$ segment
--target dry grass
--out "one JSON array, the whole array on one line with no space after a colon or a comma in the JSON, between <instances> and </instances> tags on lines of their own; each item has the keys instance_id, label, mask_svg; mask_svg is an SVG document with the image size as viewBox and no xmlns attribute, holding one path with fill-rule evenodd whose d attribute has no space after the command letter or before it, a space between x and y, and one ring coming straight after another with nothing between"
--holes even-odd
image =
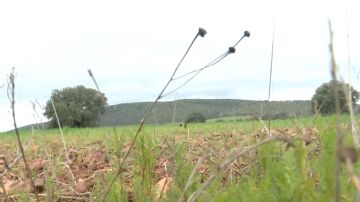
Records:
<instances>
[{"instance_id":1,"label":"dry grass","mask_svg":"<svg viewBox=\"0 0 360 202\"><path fill-rule=\"evenodd\" d=\"M192 168L193 174L188 177L186 186L182 191L181 199L190 196L184 192L195 183L200 183L203 187L197 193L206 188L219 173L222 177L222 183L225 187L238 181L244 176L248 176L255 162L259 160L257 154L257 148L266 143L281 141L281 149L286 150L292 146L292 140L302 140L307 145L314 147L314 155L319 153L317 130L313 128L305 128L301 131L297 128L280 128L272 130L273 137L268 139L268 132L263 129L257 130L253 135L239 132L218 133L214 131L212 134L203 133L192 134L190 138L185 134L162 135L153 138L161 140L151 149L154 159L154 166L149 169L153 177L151 181L154 188L154 196L150 193L149 197L164 198L170 190L174 189L177 178L176 173L179 168L179 160L183 161ZM108 139L86 141L85 137L74 141L76 143L68 147L68 157L58 136L46 137L35 136L30 139L32 143L26 149L29 165L35 180L35 190L30 189L30 183L24 175L24 163L17 161L17 151L9 144L0 144L0 153L12 166L10 171L3 167L1 174L3 187L1 193L6 192L9 199L20 200L19 192L24 192L31 195L37 192L41 200L52 198L61 200L86 201L93 199L92 197L98 190L97 186L105 187L108 175L116 173L116 165L122 161L131 144L128 140L117 145L118 152L114 152L114 148L109 148ZM136 180L140 167L137 156L142 149L136 145L128 157L127 163L121 171L121 192L126 192L130 200L135 200L136 194ZM180 159L175 155L178 145L183 145L186 155ZM76 180L76 187L72 186L72 180ZM196 194L190 197L196 198Z\"/></svg>"}]
</instances>

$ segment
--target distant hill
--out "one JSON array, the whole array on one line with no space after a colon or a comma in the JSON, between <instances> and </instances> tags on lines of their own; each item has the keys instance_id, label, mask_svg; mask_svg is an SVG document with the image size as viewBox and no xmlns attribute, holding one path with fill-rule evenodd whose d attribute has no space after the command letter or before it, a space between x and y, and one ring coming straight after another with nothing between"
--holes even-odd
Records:
<instances>
[{"instance_id":1,"label":"distant hill","mask_svg":"<svg viewBox=\"0 0 360 202\"><path fill-rule=\"evenodd\" d=\"M185 99L176 101L162 102L158 103L148 119L147 123L162 123L183 122L187 115L193 112L198 112L203 114L208 119L220 118L233 116L250 117L259 117L262 110L264 118L268 112L267 101L261 101L241 100L233 99ZM108 106L100 121L100 126L126 125L139 123L143 115L152 103L150 102L140 102L136 103L128 103ZM300 116L307 116L311 115L311 103L307 100L302 101L270 101L272 118Z\"/></svg>"},{"instance_id":2,"label":"distant hill","mask_svg":"<svg viewBox=\"0 0 360 202\"><path fill-rule=\"evenodd\" d=\"M44 122L42 123L36 123L23 126L19 127L18 128L19 131L23 131L27 130L26 131L34 129L45 129L49 127L49 122ZM8 131L6 132L14 132L15 130L13 129Z\"/></svg>"},{"instance_id":3,"label":"distant hill","mask_svg":"<svg viewBox=\"0 0 360 202\"><path fill-rule=\"evenodd\" d=\"M261 116L261 112L263 112L263 118L266 119L268 112L267 101L240 100L236 99L184 99L181 100L157 103L153 111L147 121L147 123L157 124L177 122L182 122L186 119L187 115L196 112L203 114L206 119L219 119L229 117L236 117L244 119L248 119ZM129 125L134 124L138 124L146 111L153 102L138 102L136 103L127 103L107 106L103 115L101 116L99 126ZM298 116L308 116L312 115L311 110L311 104L309 100L299 100L295 101L271 101L271 113L273 119L280 118L284 118ZM21 130L29 130L33 128L37 129L42 128L47 128L50 123L46 122L42 124L32 124L18 128Z\"/></svg>"}]
</instances>

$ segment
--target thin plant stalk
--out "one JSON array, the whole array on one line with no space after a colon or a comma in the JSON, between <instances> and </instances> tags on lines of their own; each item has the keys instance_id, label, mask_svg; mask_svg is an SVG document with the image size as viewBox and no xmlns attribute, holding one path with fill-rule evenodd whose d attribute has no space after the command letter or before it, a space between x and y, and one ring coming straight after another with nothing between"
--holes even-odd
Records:
<instances>
[{"instance_id":1,"label":"thin plant stalk","mask_svg":"<svg viewBox=\"0 0 360 202\"><path fill-rule=\"evenodd\" d=\"M90 68L88 71L89 76L92 78L92 79L96 87L97 91L101 92L100 91L100 90L95 78L93 75L92 71L91 70Z\"/></svg>"},{"instance_id":2,"label":"thin plant stalk","mask_svg":"<svg viewBox=\"0 0 360 202\"><path fill-rule=\"evenodd\" d=\"M41 129L41 130L45 130L44 124L41 117L40 116L36 109L36 105L37 103L39 107L42 108L40 103L39 103L37 99L35 102L31 102L33 109L34 113L34 120L36 121L36 125L38 129L39 130L40 130L40 126L39 126L36 118L35 115L40 119ZM49 167L50 169L51 167L51 163L50 165L49 161L46 161L46 169L44 170L45 174L44 176L46 181L49 181L50 179ZM52 187L53 186L46 186L45 190L46 190L48 200L51 199L53 194L51 193L54 191ZM46 159L50 159L48 157L50 156L47 152L45 148L44 150L46 154ZM40 137L42 142L45 142L44 136L42 136Z\"/></svg>"},{"instance_id":3,"label":"thin plant stalk","mask_svg":"<svg viewBox=\"0 0 360 202\"><path fill-rule=\"evenodd\" d=\"M16 165L19 160L22 159L22 153L20 153L22 152L18 153L16 157L12 162L8 164L5 170L1 173L0 172L0 177L6 176L5 175L6 173L11 170L12 167ZM25 144L23 148L24 148L24 152L26 150L27 146L31 143L32 139L31 137L30 141L29 139L27 143L25 143Z\"/></svg>"},{"instance_id":4,"label":"thin plant stalk","mask_svg":"<svg viewBox=\"0 0 360 202\"><path fill-rule=\"evenodd\" d=\"M211 174L208 179L204 182L200 188L190 195L190 196L187 201L190 202L194 202L201 193L203 193L206 188L214 181L221 171L228 167L232 162L245 155L249 152L255 150L260 147L264 145L279 141L282 142L290 143L295 140L300 140L302 139L294 138L290 138L277 136L273 136L244 149L241 149L233 152L226 158L224 160L218 167L216 171Z\"/></svg>"},{"instance_id":5,"label":"thin plant stalk","mask_svg":"<svg viewBox=\"0 0 360 202\"><path fill-rule=\"evenodd\" d=\"M351 67L351 63L350 44L350 38L349 27L348 16L348 12L346 9L347 28L347 43L348 67L348 73L349 73L348 77L349 82L348 80L349 85L345 92L349 92L348 93L346 97L348 105L349 115L350 113L351 125L351 133L355 142L356 142L358 148L359 146L360 148L360 138L358 132L358 128L357 126L353 108L352 101L352 97L351 80L352 72ZM359 200L360 202L360 197Z\"/></svg>"},{"instance_id":6,"label":"thin plant stalk","mask_svg":"<svg viewBox=\"0 0 360 202\"><path fill-rule=\"evenodd\" d=\"M137 138L142 130L144 126L145 122L158 101L161 99L164 92L172 81L179 67L184 59L187 55L194 43L198 37L198 36L202 36L202 37L206 34L205 30L200 28L194 39L192 41L190 45L182 58L176 67L170 78L155 100L148 109L141 120L138 128L132 141L130 146L118 168L114 178L113 179L110 183L108 188L103 196L102 201L106 201L106 198L116 180L121 173L123 165L128 157L135 144L135 142Z\"/></svg>"},{"instance_id":7,"label":"thin plant stalk","mask_svg":"<svg viewBox=\"0 0 360 202\"><path fill-rule=\"evenodd\" d=\"M184 74L173 79L173 80L177 80L185 77L191 74L196 74L201 71L212 66L216 64L226 57L229 53L229 51L226 51L226 52L219 56L208 64L208 65L205 66L191 71Z\"/></svg>"},{"instance_id":8,"label":"thin plant stalk","mask_svg":"<svg viewBox=\"0 0 360 202\"><path fill-rule=\"evenodd\" d=\"M273 66L274 46L275 30L275 0L274 0L273 17L272 37L271 52L271 57L270 66L269 77L268 94L268 100L267 98L268 106L268 122L269 136L271 136L271 121L272 117L271 106L270 100L271 94L272 78Z\"/></svg>"},{"instance_id":9,"label":"thin plant stalk","mask_svg":"<svg viewBox=\"0 0 360 202\"><path fill-rule=\"evenodd\" d=\"M208 156L208 154L204 154L206 155L201 156L198 160L196 165L194 167L188 179L184 188L178 201L181 202L184 200L184 196L186 191L193 183L193 179L195 175L197 169L201 164Z\"/></svg>"},{"instance_id":10,"label":"thin plant stalk","mask_svg":"<svg viewBox=\"0 0 360 202\"><path fill-rule=\"evenodd\" d=\"M161 98L165 97L175 92L179 89L186 85L188 83L196 77L199 73L205 69L210 67L216 64L226 57L226 56L230 54L228 50L227 52L226 52L214 60L204 67L201 68L190 72L183 75L175 79L179 79L191 74L194 73L194 75L193 75L183 83L179 86L167 93L161 96Z\"/></svg>"},{"instance_id":11,"label":"thin plant stalk","mask_svg":"<svg viewBox=\"0 0 360 202\"><path fill-rule=\"evenodd\" d=\"M8 96L10 100L11 104L12 113L13 121L14 126L17 139L17 143L20 149L20 150L25 167L26 176L30 179L30 185L34 191L36 199L36 201L39 201L39 198L36 190L35 189L35 185L31 175L31 172L26 159L24 150L23 146L21 142L20 136L16 121L15 104L15 81L14 68L13 68L11 73L10 74L9 79Z\"/></svg>"},{"instance_id":12,"label":"thin plant stalk","mask_svg":"<svg viewBox=\"0 0 360 202\"><path fill-rule=\"evenodd\" d=\"M43 130L45 130L45 128L43 120L39 114L37 112L37 115L40 120L41 125ZM40 104L38 100L36 99L35 101L38 106L40 109L44 109L44 107Z\"/></svg>"},{"instance_id":13,"label":"thin plant stalk","mask_svg":"<svg viewBox=\"0 0 360 202\"><path fill-rule=\"evenodd\" d=\"M245 31L243 36L236 42L234 46L229 47L227 51L222 54L210 62L205 66L201 68L191 71L173 79L173 80L177 80L187 76L193 74L192 76L179 86L167 93L163 95L162 96L162 97L160 98L165 97L175 92L184 86L196 77L202 71L213 66L217 64L224 59L230 54L235 53L236 49L235 48L236 46L243 38L251 36L249 31Z\"/></svg>"},{"instance_id":14,"label":"thin plant stalk","mask_svg":"<svg viewBox=\"0 0 360 202\"><path fill-rule=\"evenodd\" d=\"M205 29L199 28L199 30L189 47L180 61L174 71L170 78L159 94L158 96L146 112L141 121L135 135L129 148L127 152L124 157L124 158L116 172L115 176L111 182L102 199L104 202L112 186L115 182L117 178L121 173L124 163L127 158L132 150L136 140L142 130L145 123L151 112L159 100L164 97L176 91L185 85L203 70L218 63L222 60L228 55L235 52L235 47L230 47L227 52L226 52L214 60L204 67L199 69L195 74L195 75L183 83L183 84L166 94L164 94L164 93L171 82L175 80L174 78L179 67L191 48L198 36L204 37L206 33ZM251 32L245 31L243 36L241 38L234 46L235 46L245 37L249 37Z\"/></svg>"},{"instance_id":15,"label":"thin plant stalk","mask_svg":"<svg viewBox=\"0 0 360 202\"><path fill-rule=\"evenodd\" d=\"M235 52L235 48L238 44L240 42L244 39L242 38L249 37L251 32L245 31L243 36L231 47L224 53L215 59L213 60L205 66L191 71L184 74L173 79L173 80L177 80L187 76L191 74L197 74L203 70L213 66L218 63L222 60L227 56L230 54Z\"/></svg>"},{"instance_id":16,"label":"thin plant stalk","mask_svg":"<svg viewBox=\"0 0 360 202\"><path fill-rule=\"evenodd\" d=\"M358 129L354 113L353 109L352 100L351 78L352 74L351 65L350 42L349 22L348 19L348 9L346 9L346 14L347 34L347 48L348 60L349 82L349 86L348 91L347 102L349 107L349 111L351 123L351 133L353 138L356 143L356 145L359 149L360 146L360 142L359 144L360 139L358 131ZM357 190L356 197L356 201L360 202L360 192L358 188Z\"/></svg>"},{"instance_id":17,"label":"thin plant stalk","mask_svg":"<svg viewBox=\"0 0 360 202\"><path fill-rule=\"evenodd\" d=\"M54 113L56 118L59 129L62 139L62 141L66 157L67 160L69 160L68 158L66 144L63 133L60 121L59 120L55 105L54 104L53 100L54 99L50 98L52 104L53 110L54 108Z\"/></svg>"},{"instance_id":18,"label":"thin plant stalk","mask_svg":"<svg viewBox=\"0 0 360 202\"><path fill-rule=\"evenodd\" d=\"M166 186L168 182L168 178L170 177L166 176L164 185L162 186L159 198L159 201L161 201L164 191L165 187Z\"/></svg>"},{"instance_id":19,"label":"thin plant stalk","mask_svg":"<svg viewBox=\"0 0 360 202\"><path fill-rule=\"evenodd\" d=\"M335 201L338 202L340 201L340 193L341 189L340 184L341 164L341 160L339 155L341 150L343 146L343 135L341 130L340 119L340 104L338 92L337 82L337 67L335 58L334 54L333 37L333 32L331 24L331 23L330 19L328 22L329 26L330 40L329 48L331 59L331 74L333 82L333 87L332 87L334 94L335 103L336 117L336 128L337 132L336 145L337 154L336 163L336 182L335 186L336 196Z\"/></svg>"},{"instance_id":20,"label":"thin plant stalk","mask_svg":"<svg viewBox=\"0 0 360 202\"><path fill-rule=\"evenodd\" d=\"M67 162L69 162L68 152L67 151L66 144L62 129L60 121L57 113L56 108L55 106L52 98L50 98L54 112L57 122L60 132L62 140L63 145L66 158ZM69 170L72 180L72 184L74 188L76 184L76 180L70 168Z\"/></svg>"}]
</instances>

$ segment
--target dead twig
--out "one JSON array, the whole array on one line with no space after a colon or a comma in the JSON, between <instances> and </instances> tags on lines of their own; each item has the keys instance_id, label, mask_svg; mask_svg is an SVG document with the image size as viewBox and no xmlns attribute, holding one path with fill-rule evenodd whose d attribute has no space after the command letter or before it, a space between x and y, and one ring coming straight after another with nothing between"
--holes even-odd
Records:
<instances>
[{"instance_id":1,"label":"dead twig","mask_svg":"<svg viewBox=\"0 0 360 202\"><path fill-rule=\"evenodd\" d=\"M343 135L340 124L340 116L341 112L340 107L340 103L339 99L337 83L338 83L337 78L337 72L338 70L336 62L334 53L333 38L333 32L331 24L331 22L329 19L328 23L329 27L330 39L329 49L331 60L331 68L332 84L333 84L332 88L334 95L335 104L336 116L336 123L337 135L336 146L338 157L337 155L336 166L336 186L335 184L336 190L336 202L340 202L340 183L341 167L341 163L340 159L339 154L343 146Z\"/></svg>"},{"instance_id":2,"label":"dead twig","mask_svg":"<svg viewBox=\"0 0 360 202\"><path fill-rule=\"evenodd\" d=\"M19 152L17 156L11 163L10 162L2 173L0 173L0 177L2 177L15 165L16 165L19 160L22 159L22 154L20 151L20 154ZM31 142L32 141L32 137L24 146L24 150L26 150L26 149Z\"/></svg>"},{"instance_id":3,"label":"dead twig","mask_svg":"<svg viewBox=\"0 0 360 202\"><path fill-rule=\"evenodd\" d=\"M268 97L267 101L268 105L268 125L269 131L268 135L271 136L271 125L272 115L270 98L271 96L272 78L273 66L274 50L275 32L275 2L274 0L273 15L272 32L272 36L271 53L270 68L269 72L269 76L268 93Z\"/></svg>"},{"instance_id":4,"label":"dead twig","mask_svg":"<svg viewBox=\"0 0 360 202\"><path fill-rule=\"evenodd\" d=\"M264 123L262 119L258 118L259 122L263 125L264 128L267 133L268 135L269 133L270 138L272 136L271 132L267 127L265 123Z\"/></svg>"},{"instance_id":5,"label":"dead twig","mask_svg":"<svg viewBox=\"0 0 360 202\"><path fill-rule=\"evenodd\" d=\"M179 199L179 202L182 202L186 191L194 182L193 179L195 175L197 169L205 159L210 155L207 154L205 154L199 158L190 175L183 190Z\"/></svg>"},{"instance_id":6,"label":"dead twig","mask_svg":"<svg viewBox=\"0 0 360 202\"><path fill-rule=\"evenodd\" d=\"M59 162L59 164L65 166L63 167L67 168L68 171L72 180L74 186L75 184L76 186L76 178L73 173L69 165L63 162ZM69 188L73 190L73 188L71 187Z\"/></svg>"},{"instance_id":7,"label":"dead twig","mask_svg":"<svg viewBox=\"0 0 360 202\"><path fill-rule=\"evenodd\" d=\"M345 165L350 177L351 177L352 182L358 193L359 191L360 193L360 183L359 179L354 172L354 167L352 162L351 159L347 158L345 162Z\"/></svg>"},{"instance_id":8,"label":"dead twig","mask_svg":"<svg viewBox=\"0 0 360 202\"><path fill-rule=\"evenodd\" d=\"M36 114L33 114L37 129L40 130L40 126L38 125L41 125L41 129L44 130L45 128L43 121L41 117L37 111L36 109L36 105L40 106L41 108L41 106L37 100L35 101L36 102L30 101L32 105L33 111ZM38 123L36 117L40 120L40 123Z\"/></svg>"},{"instance_id":9,"label":"dead twig","mask_svg":"<svg viewBox=\"0 0 360 202\"><path fill-rule=\"evenodd\" d=\"M58 117L58 116L55 105L52 98L50 98L54 112L58 125L62 139L62 141L64 149L65 155L67 162L69 162L69 158L66 146L66 144L63 133L59 118ZM72 173L71 168L70 171L72 178L73 182L72 180L72 186L75 187L76 183L76 179Z\"/></svg>"},{"instance_id":10,"label":"dead twig","mask_svg":"<svg viewBox=\"0 0 360 202\"><path fill-rule=\"evenodd\" d=\"M169 177L167 175L165 178L165 181L161 189L161 191L159 195L159 200L158 198L159 202L163 196L164 191L166 186L167 186Z\"/></svg>"},{"instance_id":11,"label":"dead twig","mask_svg":"<svg viewBox=\"0 0 360 202\"><path fill-rule=\"evenodd\" d=\"M231 153L217 168L216 172L213 172L207 180L202 185L198 190L191 194L191 195L187 201L191 202L196 201L196 199L213 181L218 176L219 172L219 171L223 170L229 166L232 162L243 156L249 152L258 148L263 145L268 144L274 142L280 141L284 142L289 143L294 140L299 140L295 138L290 138L275 136L266 139L247 148L238 150Z\"/></svg>"},{"instance_id":12,"label":"dead twig","mask_svg":"<svg viewBox=\"0 0 360 202\"><path fill-rule=\"evenodd\" d=\"M20 136L16 121L15 104L15 76L14 69L16 68L13 68L11 73L10 74L8 82L9 86L8 87L8 97L11 103L11 105L13 121L14 126L17 139L17 142L21 152L25 167L25 171L27 176L30 180L30 184L32 188L34 191L36 199L36 201L40 201L39 200L37 193L35 189L35 185L31 175L31 171L30 170L26 159L24 150L23 146L21 142Z\"/></svg>"}]
</instances>

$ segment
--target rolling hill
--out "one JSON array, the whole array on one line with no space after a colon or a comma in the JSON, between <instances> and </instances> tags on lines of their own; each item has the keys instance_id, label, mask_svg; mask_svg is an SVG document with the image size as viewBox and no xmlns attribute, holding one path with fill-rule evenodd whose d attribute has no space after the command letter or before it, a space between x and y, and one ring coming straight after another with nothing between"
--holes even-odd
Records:
<instances>
[{"instance_id":1,"label":"rolling hill","mask_svg":"<svg viewBox=\"0 0 360 202\"><path fill-rule=\"evenodd\" d=\"M236 117L236 119L249 119L263 115L263 119L266 119L268 112L268 106L266 101L241 100L235 99L184 99L175 101L161 102L157 103L146 123L154 124L158 124L178 122L183 122L189 114L195 112L203 114L206 119L220 119L228 117ZM128 125L138 124L146 111L153 102L138 102L136 103L127 103L107 106L104 114L100 116L99 126L105 126ZM283 118L298 116L311 116L311 104L309 100L298 100L296 101L270 101L271 109L272 119ZM40 124L32 124L18 128L21 130L28 130L32 128L47 128L49 124L47 122Z\"/></svg>"},{"instance_id":2,"label":"rolling hill","mask_svg":"<svg viewBox=\"0 0 360 202\"><path fill-rule=\"evenodd\" d=\"M268 112L267 101L258 101L229 99L185 99L183 100L171 101L158 103L148 119L147 123L163 123L180 122L184 121L187 115L193 112L201 113L208 119L220 118L233 116L242 117L259 117L263 111L263 117L265 117ZM136 103L128 103L108 106L100 121L100 126L107 126L120 125L135 124L139 123L143 115L152 103L150 102L140 102ZM311 115L311 106L310 101L303 100L305 101L270 101L272 118L277 118L293 116L306 116Z\"/></svg>"}]
</instances>

